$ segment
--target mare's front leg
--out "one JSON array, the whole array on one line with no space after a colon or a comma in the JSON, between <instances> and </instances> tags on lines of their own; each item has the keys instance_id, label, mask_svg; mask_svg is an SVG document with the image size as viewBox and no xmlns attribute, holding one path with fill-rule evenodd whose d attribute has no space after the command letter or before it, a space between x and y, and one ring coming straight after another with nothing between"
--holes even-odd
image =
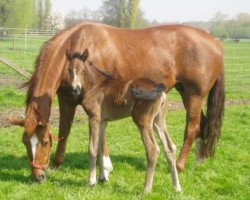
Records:
<instances>
[{"instance_id":1,"label":"mare's front leg","mask_svg":"<svg viewBox=\"0 0 250 200\"><path fill-rule=\"evenodd\" d=\"M96 183L96 164L98 152L99 142L100 125L100 121L101 121L98 117L94 116L90 117L89 118L89 184L90 186L94 186Z\"/></svg>"},{"instance_id":2,"label":"mare's front leg","mask_svg":"<svg viewBox=\"0 0 250 200\"><path fill-rule=\"evenodd\" d=\"M76 107L77 105L72 102L66 100L64 96L63 98L63 94L58 93L59 109L60 113L59 130L59 137L62 138L58 143L55 156L55 159L54 163L57 168L64 162L65 152L68 135L69 135L72 124L74 118Z\"/></svg>"}]
</instances>

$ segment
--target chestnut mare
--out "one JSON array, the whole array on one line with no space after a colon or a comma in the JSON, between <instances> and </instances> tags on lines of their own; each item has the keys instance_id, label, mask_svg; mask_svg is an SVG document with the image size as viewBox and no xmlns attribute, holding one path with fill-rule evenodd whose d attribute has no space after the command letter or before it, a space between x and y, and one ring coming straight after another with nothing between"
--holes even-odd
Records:
<instances>
[{"instance_id":1,"label":"chestnut mare","mask_svg":"<svg viewBox=\"0 0 250 200\"><path fill-rule=\"evenodd\" d=\"M27 148L29 159L40 165L47 165L49 150L44 150L50 146L50 142L44 142L43 138L50 138L48 128L52 100L57 92L60 111L59 137L63 137L58 144L54 162L58 167L63 163L66 143L77 105L81 103L83 96L73 95L68 70L68 59L64 56L66 49L75 50L83 52L87 48L91 53L90 60L103 70L109 72L118 79L125 81L134 80L140 78L145 78L157 83L163 83L169 90L175 87L181 95L186 111L186 125L183 144L177 162L177 167L179 171L184 169L185 162L195 139L197 139L198 159L213 156L216 142L219 138L224 108L224 72L223 49L221 43L204 31L186 25L165 25L142 29L120 29L97 23L89 22L82 22L60 32L46 43L37 58L35 71L28 83L26 118L22 121L15 121L16 124L25 125L24 140L28 141ZM32 172L36 179L43 180L44 176L43 170L32 167ZM201 112L202 104L208 95L206 113ZM108 159L107 167L109 171L113 168ZM34 159L32 152L36 154ZM73 91L77 91L77 87Z\"/></svg>"},{"instance_id":2,"label":"chestnut mare","mask_svg":"<svg viewBox=\"0 0 250 200\"><path fill-rule=\"evenodd\" d=\"M145 147L145 151L147 159L147 168L144 188L144 192L150 192L152 188L153 178L157 159L159 152L159 148L154 138L153 127L157 133L163 145L166 158L169 163L170 167L173 185L176 190L181 192L176 165L176 148L167 131L165 123L167 108L167 100L165 92L167 88L162 84L157 84L148 79L141 78L129 81L125 81L118 79L110 74L99 69L88 59L89 55L88 49L86 49L83 54L76 52L71 53L67 51L66 55L69 62L69 70L71 78L72 86L80 88L83 95L82 105L84 109L89 117L89 133L90 137L89 144L90 171L89 180L89 185L92 186L96 184L96 161L98 155L99 165L99 178L102 182L108 179L105 173L103 163L103 158L104 146L102 146L105 135L105 130L109 121L115 120L130 116L132 117L140 132Z\"/></svg>"}]
</instances>

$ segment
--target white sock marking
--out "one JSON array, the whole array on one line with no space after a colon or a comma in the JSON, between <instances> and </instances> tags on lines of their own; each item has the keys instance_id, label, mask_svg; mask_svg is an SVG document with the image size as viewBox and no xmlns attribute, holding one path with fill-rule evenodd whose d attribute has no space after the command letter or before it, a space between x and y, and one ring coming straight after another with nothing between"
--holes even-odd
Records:
<instances>
[{"instance_id":1,"label":"white sock marking","mask_svg":"<svg viewBox=\"0 0 250 200\"><path fill-rule=\"evenodd\" d=\"M104 173L106 180L108 180L109 174L113 169L113 168L110 157L104 156L103 157L103 161L104 169Z\"/></svg>"}]
</instances>

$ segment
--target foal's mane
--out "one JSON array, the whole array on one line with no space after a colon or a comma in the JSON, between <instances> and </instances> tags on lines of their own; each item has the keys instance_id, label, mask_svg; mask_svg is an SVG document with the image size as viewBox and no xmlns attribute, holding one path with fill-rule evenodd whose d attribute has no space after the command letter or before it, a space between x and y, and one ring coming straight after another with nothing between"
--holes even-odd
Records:
<instances>
[{"instance_id":1,"label":"foal's mane","mask_svg":"<svg viewBox=\"0 0 250 200\"><path fill-rule=\"evenodd\" d=\"M105 77L109 79L114 79L114 78L111 73L107 72L102 70L98 67L92 62L88 60L84 61L86 62L88 62L88 64L92 67L100 74ZM71 56L70 60L77 59L81 60L82 62L83 60L84 62L83 54L77 51L75 52L71 55Z\"/></svg>"}]
</instances>

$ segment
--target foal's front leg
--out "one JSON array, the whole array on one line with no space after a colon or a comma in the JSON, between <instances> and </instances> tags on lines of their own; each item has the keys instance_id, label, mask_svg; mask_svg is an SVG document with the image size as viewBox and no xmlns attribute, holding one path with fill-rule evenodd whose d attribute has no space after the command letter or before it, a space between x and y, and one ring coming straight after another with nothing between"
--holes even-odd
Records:
<instances>
[{"instance_id":1,"label":"foal's front leg","mask_svg":"<svg viewBox=\"0 0 250 200\"><path fill-rule=\"evenodd\" d=\"M90 186L94 186L96 183L96 162L98 153L99 141L100 119L99 119L96 117L90 117L89 120L89 184Z\"/></svg>"},{"instance_id":2,"label":"foal's front leg","mask_svg":"<svg viewBox=\"0 0 250 200\"><path fill-rule=\"evenodd\" d=\"M108 150L106 144L106 135L105 131L107 126L107 122L102 122L100 126L99 139L99 149L98 153L99 167L99 180L101 181L105 181L109 179L109 174L113 169L113 167L110 159Z\"/></svg>"}]
</instances>

